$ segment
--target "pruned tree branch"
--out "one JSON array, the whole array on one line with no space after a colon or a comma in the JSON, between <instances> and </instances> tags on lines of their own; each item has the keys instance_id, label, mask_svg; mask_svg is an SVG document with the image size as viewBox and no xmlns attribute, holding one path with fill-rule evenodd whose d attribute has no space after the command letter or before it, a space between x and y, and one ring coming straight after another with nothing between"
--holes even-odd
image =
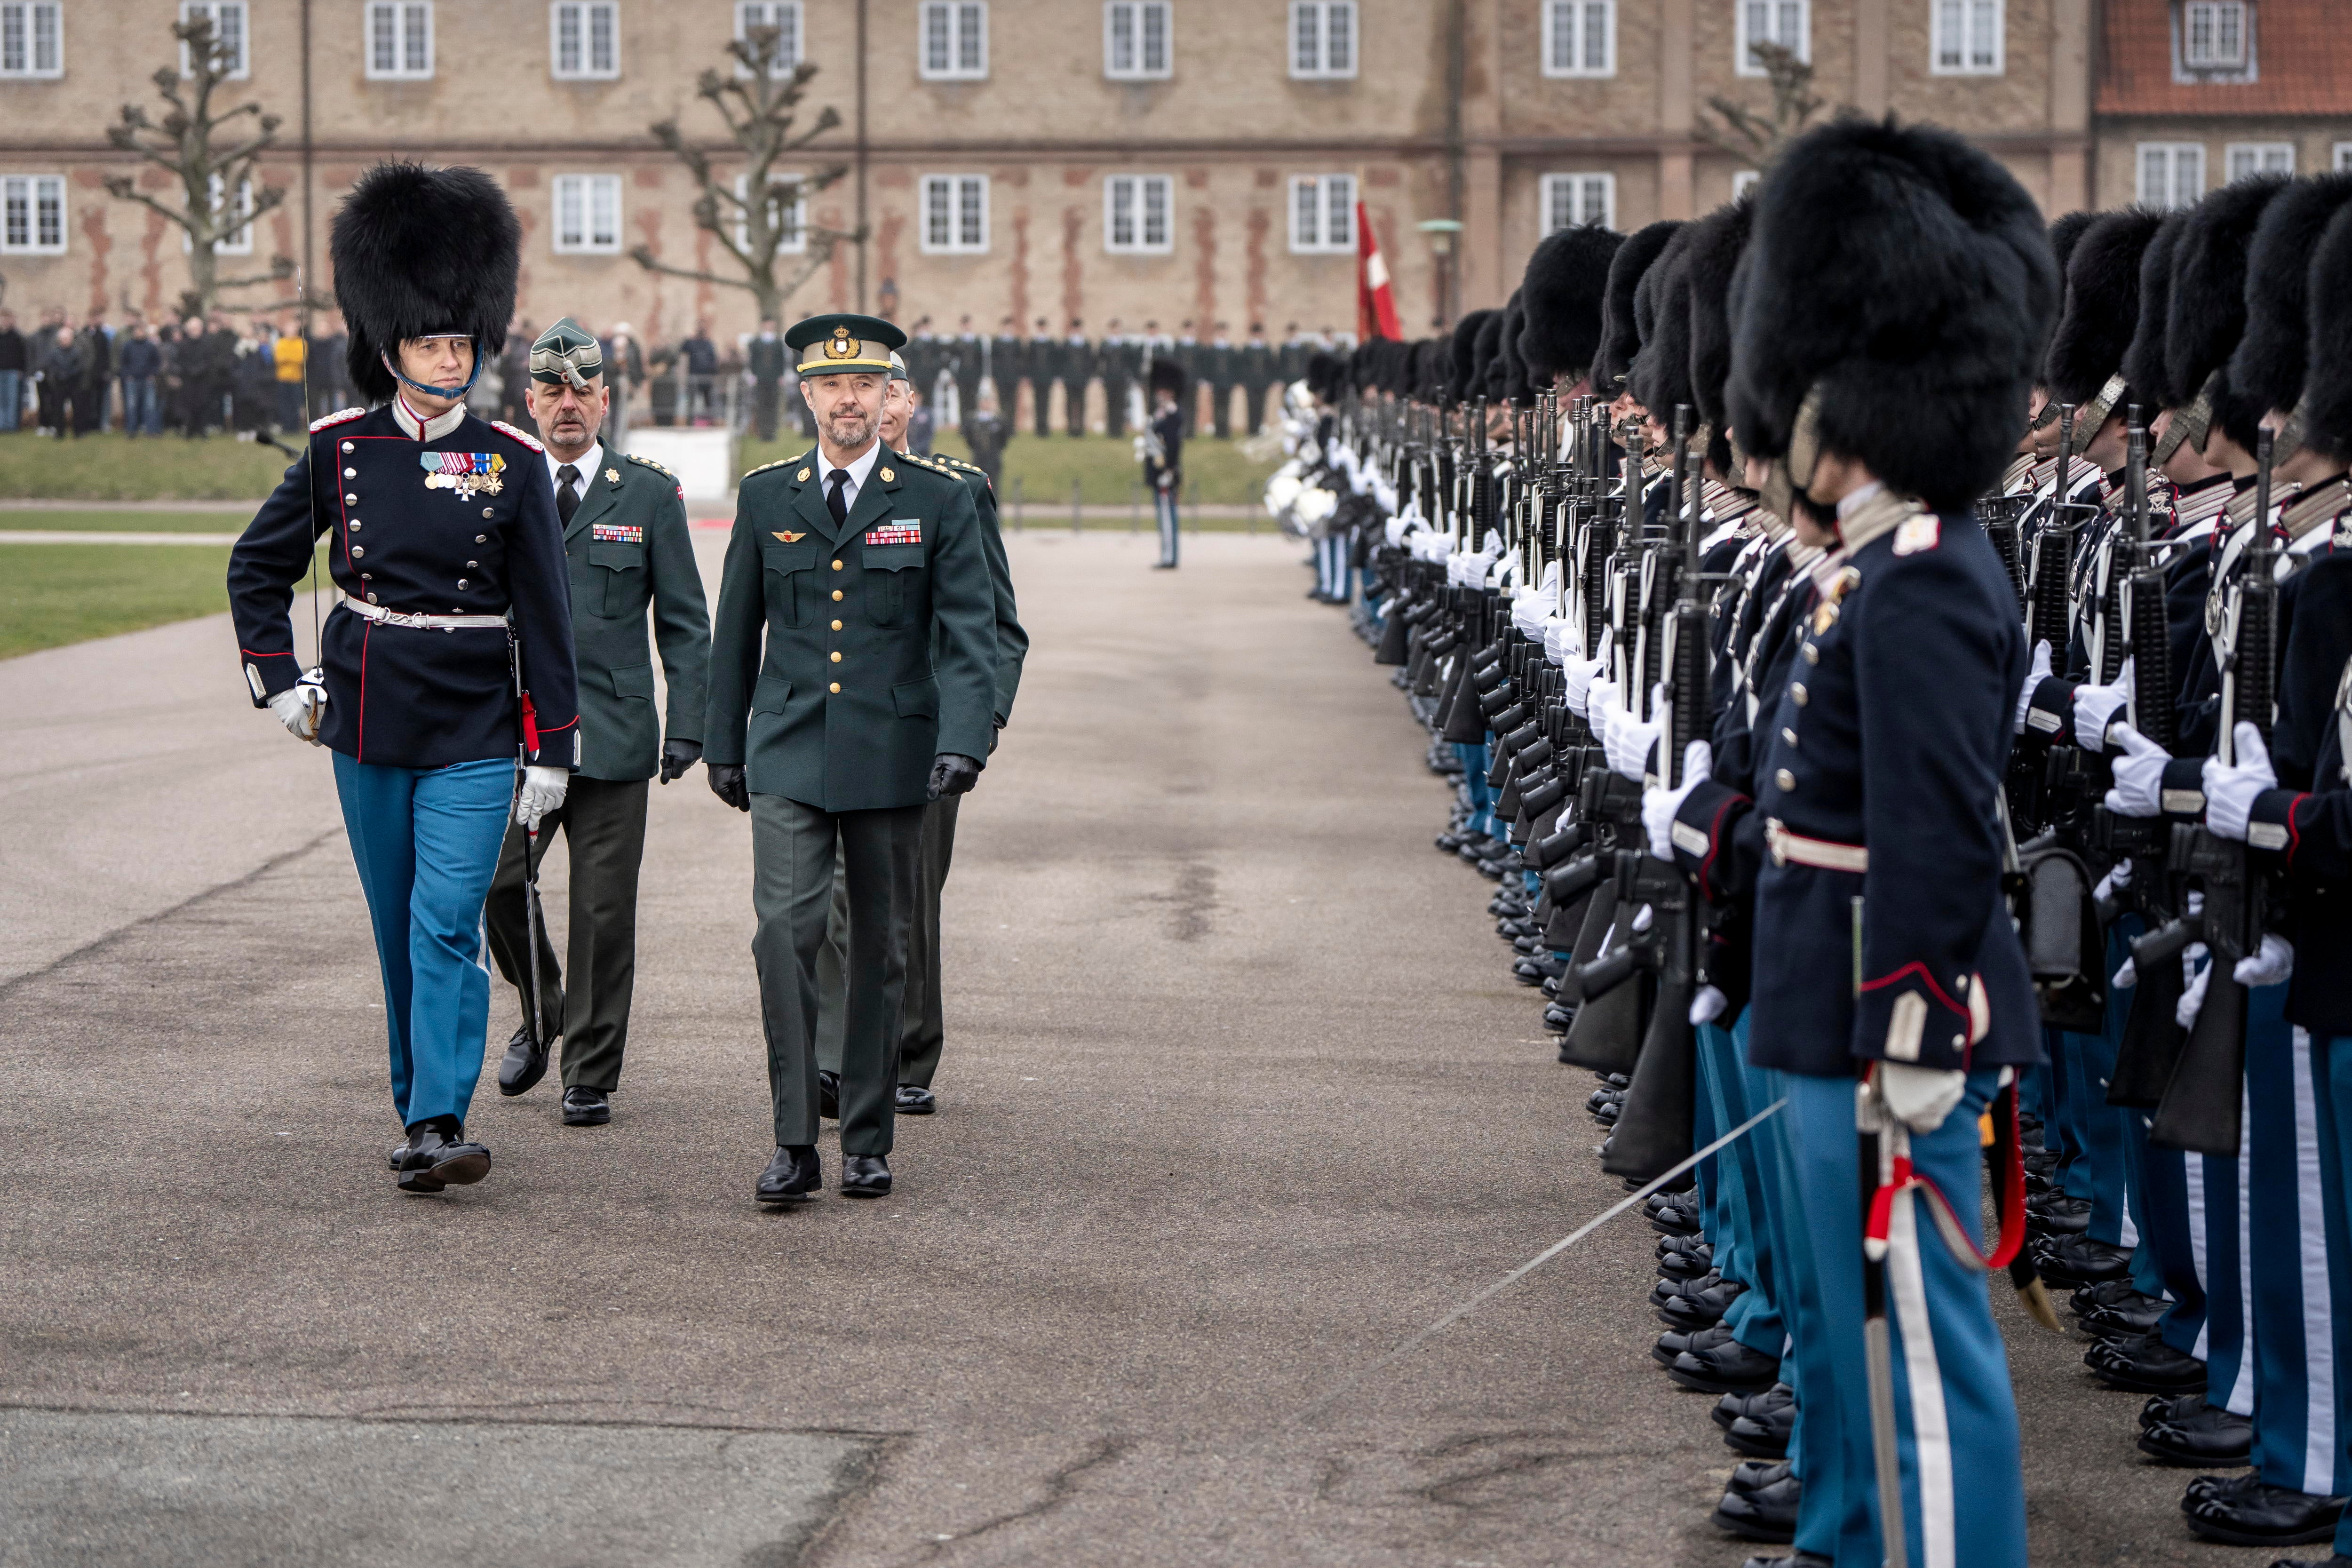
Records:
<instances>
[{"instance_id":1,"label":"pruned tree branch","mask_svg":"<svg viewBox=\"0 0 2352 1568\"><path fill-rule=\"evenodd\" d=\"M1759 41L1750 47L1765 71L1771 97L1769 113L1760 113L1726 96L1711 95L1707 103L1717 119L1698 116L1696 128L1703 140L1735 156L1753 162L1759 170L1769 165L1825 103L1811 89L1813 68L1787 45Z\"/></svg>"}]
</instances>

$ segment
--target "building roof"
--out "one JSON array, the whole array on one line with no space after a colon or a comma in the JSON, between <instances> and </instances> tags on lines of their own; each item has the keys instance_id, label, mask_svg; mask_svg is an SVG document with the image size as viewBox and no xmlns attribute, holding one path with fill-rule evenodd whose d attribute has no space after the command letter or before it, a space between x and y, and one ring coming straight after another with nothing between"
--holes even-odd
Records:
<instances>
[{"instance_id":1,"label":"building roof","mask_svg":"<svg viewBox=\"0 0 2352 1568\"><path fill-rule=\"evenodd\" d=\"M2181 0L2107 0L2102 6L2102 38L2095 110L2102 115L2227 116L2352 113L2352 33L2338 0L2251 0L2255 80L2175 80L2172 30Z\"/></svg>"}]
</instances>

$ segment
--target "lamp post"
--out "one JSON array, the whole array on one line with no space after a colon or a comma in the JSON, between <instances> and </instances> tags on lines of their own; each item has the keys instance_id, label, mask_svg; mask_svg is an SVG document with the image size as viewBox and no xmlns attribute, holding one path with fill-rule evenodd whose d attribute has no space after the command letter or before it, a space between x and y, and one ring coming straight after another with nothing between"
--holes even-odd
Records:
<instances>
[{"instance_id":1,"label":"lamp post","mask_svg":"<svg viewBox=\"0 0 2352 1568\"><path fill-rule=\"evenodd\" d=\"M1427 236L1435 265L1434 290L1436 313L1440 329L1450 326L1454 318L1454 277L1453 261L1456 237L1465 226L1458 219L1437 218L1418 222L1417 228Z\"/></svg>"}]
</instances>

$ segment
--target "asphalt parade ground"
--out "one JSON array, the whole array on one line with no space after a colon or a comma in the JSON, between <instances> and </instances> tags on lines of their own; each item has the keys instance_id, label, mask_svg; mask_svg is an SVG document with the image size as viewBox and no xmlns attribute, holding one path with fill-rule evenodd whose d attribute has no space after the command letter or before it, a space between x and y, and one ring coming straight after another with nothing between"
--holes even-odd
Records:
<instances>
[{"instance_id":1,"label":"asphalt parade ground","mask_svg":"<svg viewBox=\"0 0 2352 1568\"><path fill-rule=\"evenodd\" d=\"M1650 1361L1653 1235L1629 1213L1399 1362L1349 1383L1392 1347L1623 1195L1593 1161L1588 1074L1560 1066L1484 913L1489 885L1429 847L1446 806L1403 703L1335 611L1303 602L1298 544L1232 533L1187 539L1181 572L1150 573L1150 539L1033 531L1007 542L1034 648L1007 739L963 809L946 910L947 1046L937 1117L900 1121L890 1198L848 1203L830 1190L802 1211L762 1212L750 1193L771 1150L751 941L749 825L690 776L652 795L629 1062L607 1128L561 1126L553 1081L514 1101L495 1093L495 1052L518 1016L503 987L470 1131L495 1152L488 1181L431 1199L396 1194L377 967L323 752L297 745L245 700L225 616L0 662L0 1564L924 1565L951 1564L1737 1565L1749 1551L1706 1522L1732 1463L1701 1395L1675 1389ZM2100 1392L2079 1365L2085 1341L2034 1329L1998 1290L2021 1395L2034 1562L2052 1565L2267 1561L2190 1542L2177 1513L2186 1473L2147 1466L2131 1447L2137 1397ZM544 883L560 928L562 855Z\"/></svg>"}]
</instances>

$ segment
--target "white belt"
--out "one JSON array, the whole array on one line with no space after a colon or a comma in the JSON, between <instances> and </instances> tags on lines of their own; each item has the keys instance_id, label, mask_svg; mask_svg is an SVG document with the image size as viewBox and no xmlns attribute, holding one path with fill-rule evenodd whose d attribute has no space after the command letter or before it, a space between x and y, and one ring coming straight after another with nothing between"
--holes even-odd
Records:
<instances>
[{"instance_id":1,"label":"white belt","mask_svg":"<svg viewBox=\"0 0 2352 1568\"><path fill-rule=\"evenodd\" d=\"M1766 828L1768 847L1774 865L1792 863L1856 874L1866 873L1868 864L1867 846L1849 845L1808 837L1790 832L1779 819L1768 819Z\"/></svg>"},{"instance_id":2,"label":"white belt","mask_svg":"<svg viewBox=\"0 0 2352 1568\"><path fill-rule=\"evenodd\" d=\"M505 616L452 614L448 615L413 614L392 611L364 601L347 597L342 602L343 608L365 619L377 623L414 628L445 630L505 628L509 624Z\"/></svg>"}]
</instances>

